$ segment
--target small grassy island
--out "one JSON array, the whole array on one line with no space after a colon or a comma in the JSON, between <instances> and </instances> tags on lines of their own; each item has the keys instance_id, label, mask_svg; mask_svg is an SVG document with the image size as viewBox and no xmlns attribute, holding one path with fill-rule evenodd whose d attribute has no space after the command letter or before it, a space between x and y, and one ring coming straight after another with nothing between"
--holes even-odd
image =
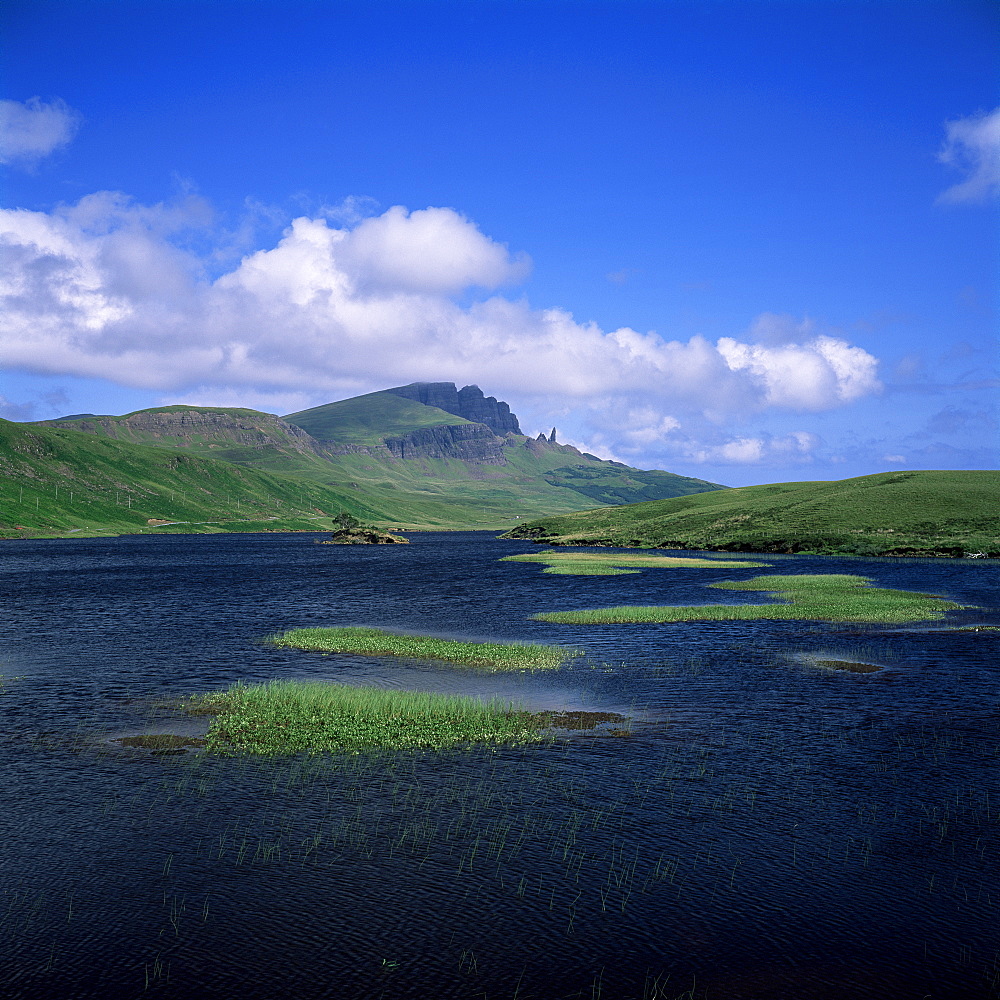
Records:
<instances>
[{"instance_id":1,"label":"small grassy island","mask_svg":"<svg viewBox=\"0 0 1000 1000\"><path fill-rule=\"evenodd\" d=\"M868 578L843 574L759 576L745 581L728 581L708 584L715 589L765 591L785 603L734 605L673 606L626 606L543 613L532 616L537 620L554 623L579 624L669 623L673 622L781 619L879 623L890 624L941 619L945 611L960 608L958 604L928 594L872 587Z\"/></svg>"},{"instance_id":2,"label":"small grassy island","mask_svg":"<svg viewBox=\"0 0 1000 1000\"><path fill-rule=\"evenodd\" d=\"M549 551L541 553L528 553L503 557L500 561L540 563L545 564L544 573L562 575L622 575L638 573L647 568L720 568L724 569L762 567L770 564L745 560L731 560L708 558L682 557L648 554L576 552L570 551Z\"/></svg>"},{"instance_id":3,"label":"small grassy island","mask_svg":"<svg viewBox=\"0 0 1000 1000\"><path fill-rule=\"evenodd\" d=\"M409 539L369 525L363 524L355 517L346 511L342 511L332 519L336 529L329 539L321 542L321 544L343 545L372 544L407 544Z\"/></svg>"},{"instance_id":4,"label":"small grassy island","mask_svg":"<svg viewBox=\"0 0 1000 1000\"><path fill-rule=\"evenodd\" d=\"M500 670L526 670L555 668L568 658L578 654L575 650L551 646L517 643L495 643L451 640L426 636L402 635L374 628L354 627L310 628L293 630L271 637L270 641L278 646L328 653L351 653L369 656L392 656L443 661L458 665Z\"/></svg>"},{"instance_id":5,"label":"small grassy island","mask_svg":"<svg viewBox=\"0 0 1000 1000\"><path fill-rule=\"evenodd\" d=\"M189 713L216 716L202 745L209 751L229 756L304 753L352 753L381 748L404 750L425 748L439 749L475 743L514 744L543 740L554 729L594 730L603 725L626 723L625 716L606 712L551 712L531 713L510 702L444 694L349 686L330 682L277 680L252 686L237 684L224 691L197 696L187 702ZM630 735L629 729L608 728L603 732L610 736Z\"/></svg>"},{"instance_id":6,"label":"small grassy island","mask_svg":"<svg viewBox=\"0 0 1000 1000\"><path fill-rule=\"evenodd\" d=\"M206 738L207 750L224 754L266 754L308 752L354 752L383 746L396 749L439 748L472 742L519 743L540 739L545 722L509 703L443 694L355 687L320 681L274 681L254 686L235 685L225 691L193 698L188 706L191 713L216 715Z\"/></svg>"},{"instance_id":7,"label":"small grassy island","mask_svg":"<svg viewBox=\"0 0 1000 1000\"><path fill-rule=\"evenodd\" d=\"M361 527L357 528L341 528L334 532L329 539L321 541L320 544L335 545L380 544L391 544L408 543L410 539L375 528Z\"/></svg>"}]
</instances>

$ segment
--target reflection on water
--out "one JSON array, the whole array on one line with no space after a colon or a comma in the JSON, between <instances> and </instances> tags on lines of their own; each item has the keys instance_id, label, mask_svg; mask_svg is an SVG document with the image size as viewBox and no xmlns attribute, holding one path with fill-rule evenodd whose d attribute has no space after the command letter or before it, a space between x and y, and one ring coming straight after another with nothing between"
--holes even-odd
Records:
<instances>
[{"instance_id":1,"label":"reflection on water","mask_svg":"<svg viewBox=\"0 0 1000 1000\"><path fill-rule=\"evenodd\" d=\"M168 997L659 998L970 998L1000 994L998 633L952 629L953 625L999 625L996 563L767 557L776 572L848 572L871 576L879 585L938 593L973 607L909 630L799 622L706 622L656 626L555 626L529 621L534 611L628 603L696 603L706 582L752 577L761 570L676 569L613 577L558 577L498 557L532 548L481 534L414 535L408 547L320 547L310 535L207 536L6 543L0 550L3 617L0 833L4 844L0 968L5 995L27 998ZM625 729L561 732L552 743L524 747L268 760L218 759L185 747L122 746L121 737L166 733L198 737L206 720L180 717L172 701L183 695L279 676L511 697L539 709L624 713L635 721ZM411 662L310 654L261 644L268 633L315 625L370 625L456 637L554 642L583 647L588 655L555 673L509 676ZM760 601L759 593L730 592L727 601Z\"/></svg>"}]
</instances>

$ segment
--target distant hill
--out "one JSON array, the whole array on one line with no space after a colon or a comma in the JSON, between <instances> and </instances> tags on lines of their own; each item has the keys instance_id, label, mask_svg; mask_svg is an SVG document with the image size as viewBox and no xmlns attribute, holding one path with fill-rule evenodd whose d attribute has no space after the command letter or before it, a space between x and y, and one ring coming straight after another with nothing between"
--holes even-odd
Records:
<instances>
[{"instance_id":1,"label":"distant hill","mask_svg":"<svg viewBox=\"0 0 1000 1000\"><path fill-rule=\"evenodd\" d=\"M383 527L455 528L508 527L519 519L592 507L723 489L716 484L659 471L643 471L599 459L549 437L527 438L506 403L484 395L476 385L457 389L453 383L417 383L327 404L281 417L249 409L175 405L142 410L121 416L85 414L20 426L40 431L79 432L110 444L177 451L285 478L326 491L314 496L316 506L328 509L338 497L343 508ZM51 468L47 474L55 482L60 474Z\"/></svg>"},{"instance_id":2,"label":"distant hill","mask_svg":"<svg viewBox=\"0 0 1000 1000\"><path fill-rule=\"evenodd\" d=\"M763 552L806 552L830 554L960 556L978 553L1000 557L1000 471L916 471L885 473L832 482L807 482L752 486L544 518L515 527L507 536L560 545L597 545Z\"/></svg>"}]
</instances>

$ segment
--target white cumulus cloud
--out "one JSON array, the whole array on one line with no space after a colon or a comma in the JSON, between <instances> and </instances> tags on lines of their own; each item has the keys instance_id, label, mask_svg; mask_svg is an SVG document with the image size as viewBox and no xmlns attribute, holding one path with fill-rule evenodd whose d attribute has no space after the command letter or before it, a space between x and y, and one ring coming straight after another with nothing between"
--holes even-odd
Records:
<instances>
[{"instance_id":1,"label":"white cumulus cloud","mask_svg":"<svg viewBox=\"0 0 1000 1000\"><path fill-rule=\"evenodd\" d=\"M939 202L981 202L1000 192L1000 107L994 110L945 123L946 140L938 156L940 161L961 171L966 176L963 181L950 187L941 194Z\"/></svg>"},{"instance_id":2,"label":"white cumulus cloud","mask_svg":"<svg viewBox=\"0 0 1000 1000\"><path fill-rule=\"evenodd\" d=\"M474 224L454 210L435 207L409 212L401 206L394 206L380 216L365 219L344 235L336 256L338 264L361 287L436 293L455 292L474 286L491 289L523 280L531 263L525 254L511 257L506 248L483 235Z\"/></svg>"},{"instance_id":3,"label":"white cumulus cloud","mask_svg":"<svg viewBox=\"0 0 1000 1000\"><path fill-rule=\"evenodd\" d=\"M46 102L36 95L23 102L6 99L0 100L0 163L7 164L17 163L30 164L48 155L71 140L80 124L80 115L59 98Z\"/></svg>"},{"instance_id":4,"label":"white cumulus cloud","mask_svg":"<svg viewBox=\"0 0 1000 1000\"><path fill-rule=\"evenodd\" d=\"M138 205L121 194L102 192L50 213L0 210L0 243L9 263L0 278L0 364L33 373L98 377L199 402L248 402L285 412L371 390L418 380L480 382L538 424L550 423L554 410L589 412L591 450L634 455L682 450L695 461L704 461L686 435L693 413L706 425L769 410L814 411L842 406L879 390L876 357L836 335L817 331L811 322L769 318L768 329L713 341L697 336L682 341L625 327L608 331L559 309L541 309L490 291L523 278L528 261L485 235L468 219L447 207L409 212L400 207L338 227L325 218L297 218L273 246L250 253L216 278L211 209L194 196L155 206ZM720 462L763 461L783 445L749 435L711 445ZM198 254L181 248L193 242L202 248Z\"/></svg>"},{"instance_id":5,"label":"white cumulus cloud","mask_svg":"<svg viewBox=\"0 0 1000 1000\"><path fill-rule=\"evenodd\" d=\"M860 348L851 346L843 340L826 335L818 335L803 343L787 343L776 346L742 343L730 338L720 338L716 347L731 371L744 372L761 386L767 404L802 410L824 410L878 391L880 386L877 376L877 359Z\"/></svg>"}]
</instances>

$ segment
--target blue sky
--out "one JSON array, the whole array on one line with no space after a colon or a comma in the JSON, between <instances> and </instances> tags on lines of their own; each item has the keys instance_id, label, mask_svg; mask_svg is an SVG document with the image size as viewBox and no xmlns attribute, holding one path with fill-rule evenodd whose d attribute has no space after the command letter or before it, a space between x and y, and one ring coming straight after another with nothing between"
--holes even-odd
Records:
<instances>
[{"instance_id":1,"label":"blue sky","mask_svg":"<svg viewBox=\"0 0 1000 1000\"><path fill-rule=\"evenodd\" d=\"M991 2L552 2L374 3L11 1L6 5L0 112L4 260L0 338L0 416L25 421L74 412L119 412L172 402L251 406L280 413L414 380L473 382L510 403L527 430L548 430L601 455L730 484L837 478L901 468L994 468L997 456L996 369L997 193L1000 186L1000 8Z\"/></svg>"}]
</instances>

